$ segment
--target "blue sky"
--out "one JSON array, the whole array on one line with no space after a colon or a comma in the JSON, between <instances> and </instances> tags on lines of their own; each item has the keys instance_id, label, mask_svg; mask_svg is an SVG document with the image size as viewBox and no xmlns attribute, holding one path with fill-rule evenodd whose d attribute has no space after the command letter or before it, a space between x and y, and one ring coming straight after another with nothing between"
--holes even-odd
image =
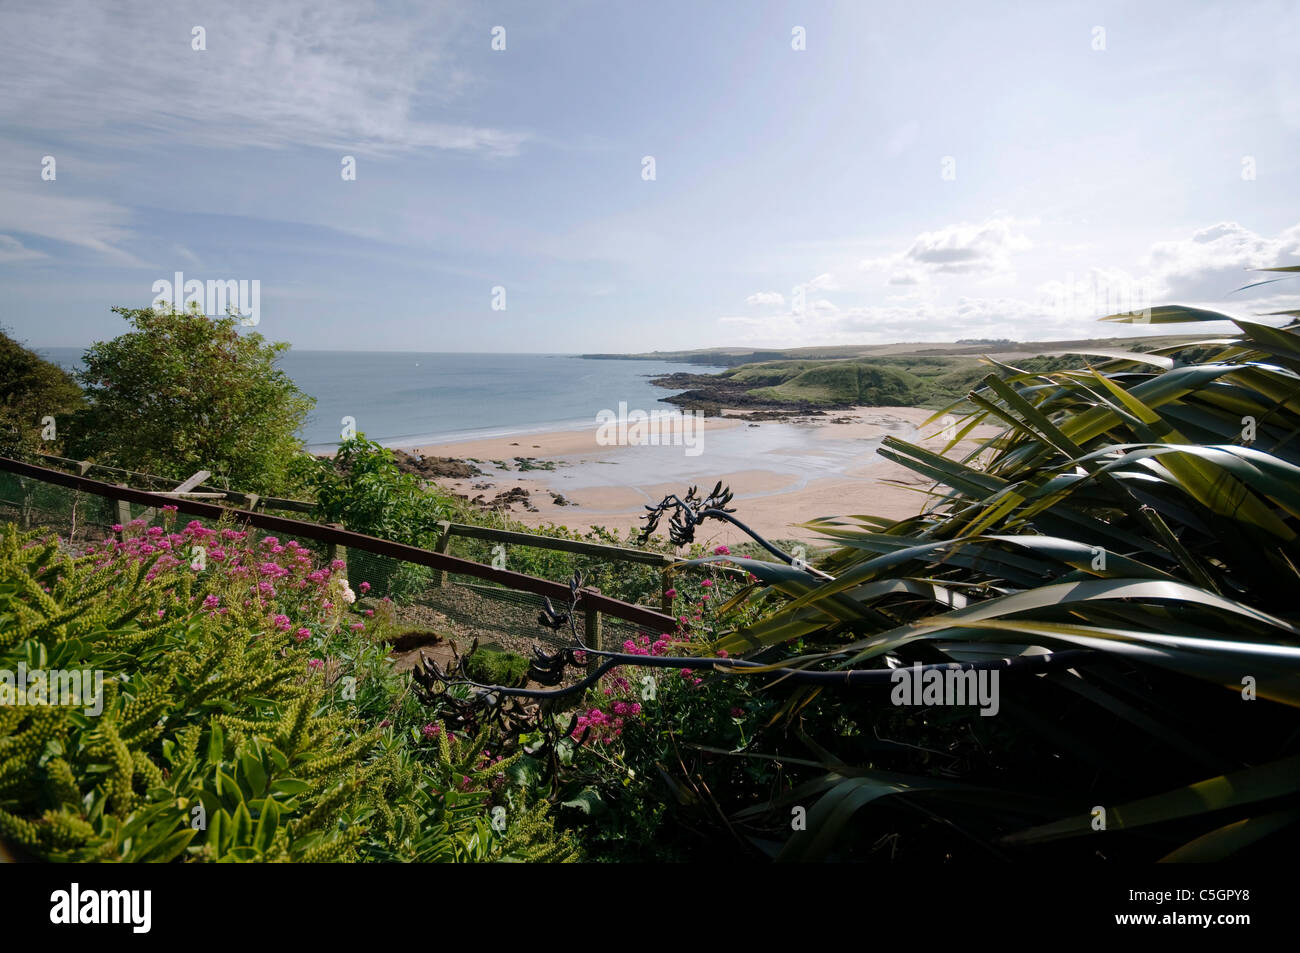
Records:
<instances>
[{"instance_id":1,"label":"blue sky","mask_svg":"<svg viewBox=\"0 0 1300 953\"><path fill-rule=\"evenodd\" d=\"M1113 333L1092 320L1113 303L1189 303L1247 314L1290 305L1288 282L1230 295L1254 278L1247 269L1300 262L1300 23L1295 3L1079 3L653 2L524 3L46 3L0 10L0 323L33 346L84 345L125 329L111 306L147 306L159 278L260 280L260 332L300 348L550 352L633 351L729 345L785 346L1002 337L1030 340ZM342 156L356 157L356 180L341 178ZM493 288L506 288L506 310L492 310ZM493 27L505 27L505 50L492 50ZM55 157L55 180L41 178L43 157ZM192 49L193 27L204 27L206 50ZM643 178L643 156L654 157L655 179ZM791 48L794 28L803 27L806 49Z\"/></svg>"}]
</instances>

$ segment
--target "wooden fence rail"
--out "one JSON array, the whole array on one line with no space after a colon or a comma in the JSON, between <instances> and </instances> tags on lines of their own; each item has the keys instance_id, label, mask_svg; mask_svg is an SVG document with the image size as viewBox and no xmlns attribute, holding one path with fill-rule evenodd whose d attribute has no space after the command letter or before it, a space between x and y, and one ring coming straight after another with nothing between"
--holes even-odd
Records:
<instances>
[{"instance_id":1,"label":"wooden fence rail","mask_svg":"<svg viewBox=\"0 0 1300 953\"><path fill-rule=\"evenodd\" d=\"M183 496L173 496L116 485L0 456L0 469L19 476L92 494L109 499L151 507L174 506L181 512L214 520L229 516L251 526L430 567L444 574L455 573L498 584L512 589L567 602L569 591L568 585L478 563L442 552L431 551L330 526L249 510L238 510ZM670 615L603 595L593 588L582 589L582 602L589 633L600 631L599 620L590 618L594 613L602 613L657 632L675 630L676 622ZM534 545L540 545L549 538L523 535ZM569 545L575 541L548 540Z\"/></svg>"},{"instance_id":2,"label":"wooden fence rail","mask_svg":"<svg viewBox=\"0 0 1300 953\"><path fill-rule=\"evenodd\" d=\"M464 538L508 545L543 549L618 561L661 567L661 610L670 613L672 600L667 594L674 584L671 566L680 561L676 557L651 551L525 533L475 525L444 521L439 524L440 536L433 551L448 555L453 538ZM235 503L248 511L269 510L310 513L316 508L314 502L256 495L210 487L200 483L157 492L164 495ZM173 484L169 478L46 454L38 454L41 458L75 470L81 477L88 477L93 470L149 481L154 484ZM439 585L446 585L447 573L439 573ZM118 520L125 524L130 518Z\"/></svg>"}]
</instances>

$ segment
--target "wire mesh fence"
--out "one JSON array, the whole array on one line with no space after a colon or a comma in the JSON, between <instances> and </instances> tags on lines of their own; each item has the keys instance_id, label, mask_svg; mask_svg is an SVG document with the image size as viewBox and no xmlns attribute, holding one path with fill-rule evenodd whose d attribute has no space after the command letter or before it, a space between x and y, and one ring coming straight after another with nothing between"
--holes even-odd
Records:
<instances>
[{"instance_id":1,"label":"wire mesh fence","mask_svg":"<svg viewBox=\"0 0 1300 953\"><path fill-rule=\"evenodd\" d=\"M294 540L321 565L341 559L353 590L392 598L406 624L434 632L526 653L535 642L553 649L572 640L568 629L552 630L538 623L548 595L505 585L484 576L507 575L462 559L446 560L463 569L441 568L359 548L357 543L368 538L294 520L276 519L272 532L282 546ZM116 490L101 483L99 492L78 488L95 482L58 473L57 477L79 485L69 486L0 467L0 523L11 522L25 530L38 529L58 537L64 547L75 552L121 534L138 535L173 518L180 527L193 520L208 529L229 528L237 519L233 511L158 497L148 502L102 495ZM666 618L628 602L622 609L640 617L632 620L618 617L619 603L606 598L601 606L592 606L589 592L573 613L573 628L591 644L618 646L642 633L667 629ZM628 576L642 606L652 604L658 593L658 569L647 566ZM553 584L552 606L564 612L564 577L548 579L514 576L538 589L543 581ZM556 575L578 564L600 565L597 559L579 556L541 562ZM272 520L267 516L239 514L242 519L265 523ZM465 549L482 549L481 541L467 539ZM174 517L161 508L170 504L182 509ZM116 496L149 496L123 488ZM17 465L30 473L42 468Z\"/></svg>"}]
</instances>

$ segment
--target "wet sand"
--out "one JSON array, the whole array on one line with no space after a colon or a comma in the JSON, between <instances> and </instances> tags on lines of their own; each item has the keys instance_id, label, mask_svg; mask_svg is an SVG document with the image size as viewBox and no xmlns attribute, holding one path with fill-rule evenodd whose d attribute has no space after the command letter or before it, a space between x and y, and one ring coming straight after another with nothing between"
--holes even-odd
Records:
<instances>
[{"instance_id":1,"label":"wet sand","mask_svg":"<svg viewBox=\"0 0 1300 953\"><path fill-rule=\"evenodd\" d=\"M708 418L692 445L664 429L661 445L602 445L596 429L521 435L408 448L415 453L477 460L487 474L476 478L439 480L444 487L472 498L481 495L487 500L516 486L528 490L536 514L514 503L511 516L530 526L552 523L582 530L597 525L613 529L640 528L644 506L697 484L704 493L720 480L734 492L735 516L768 537L819 542L825 538L799 524L815 518L863 514L897 519L916 514L926 504L928 481L875 453L887 433L937 451L945 442L939 435L940 421L918 429L933 411L909 407L873 407L834 412L822 418L751 423L733 419ZM748 537L730 525L710 520L697 531L697 539L709 545L738 543ZM518 469L517 457L554 465L554 469ZM969 437L949 454L959 456L975 446ZM996 431L994 427L980 427L970 436L977 438ZM553 492L575 505L557 505Z\"/></svg>"}]
</instances>

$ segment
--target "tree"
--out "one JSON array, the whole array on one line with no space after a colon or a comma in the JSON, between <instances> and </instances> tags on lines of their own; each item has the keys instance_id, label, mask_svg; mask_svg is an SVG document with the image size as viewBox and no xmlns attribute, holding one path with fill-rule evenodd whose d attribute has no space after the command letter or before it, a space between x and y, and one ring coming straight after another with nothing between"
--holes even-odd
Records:
<instances>
[{"instance_id":1,"label":"tree","mask_svg":"<svg viewBox=\"0 0 1300 953\"><path fill-rule=\"evenodd\" d=\"M452 503L436 487L426 488L420 479L399 469L392 451L358 434L342 442L334 458L319 461L310 480L316 491L316 518L322 522L339 523L349 530L416 546L430 547L437 539L439 521L453 517Z\"/></svg>"},{"instance_id":2,"label":"tree","mask_svg":"<svg viewBox=\"0 0 1300 953\"><path fill-rule=\"evenodd\" d=\"M91 346L84 359L85 370L78 375L91 406L77 418L71 447L76 454L106 464L182 480L201 468L211 470L215 483L234 489L263 493L283 492L291 487L296 458L304 448L297 434L315 400L303 394L275 363L289 344L267 342L259 333L239 333L234 316L211 318L198 313L169 310L114 308L136 330Z\"/></svg>"},{"instance_id":3,"label":"tree","mask_svg":"<svg viewBox=\"0 0 1300 953\"><path fill-rule=\"evenodd\" d=\"M20 455L43 448L50 452L57 452L65 429L66 417L84 405L81 390L71 376L55 364L45 360L0 330L0 455ZM50 430L46 418L54 418L54 429Z\"/></svg>"}]
</instances>

